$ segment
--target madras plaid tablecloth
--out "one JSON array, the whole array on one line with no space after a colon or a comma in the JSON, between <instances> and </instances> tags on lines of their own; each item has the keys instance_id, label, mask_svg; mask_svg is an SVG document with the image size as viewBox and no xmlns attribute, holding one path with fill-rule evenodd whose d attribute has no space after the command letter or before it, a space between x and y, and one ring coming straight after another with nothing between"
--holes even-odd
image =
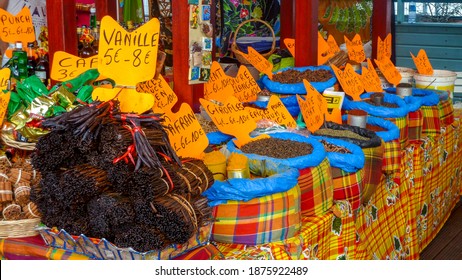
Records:
<instances>
[{"instance_id":1,"label":"madras plaid tablecloth","mask_svg":"<svg viewBox=\"0 0 462 280\"><path fill-rule=\"evenodd\" d=\"M439 134L441 129L440 114L438 107L439 106L421 106L421 109L423 116L422 137L429 136L431 137L436 135Z\"/></svg>"},{"instance_id":2,"label":"madras plaid tablecloth","mask_svg":"<svg viewBox=\"0 0 462 280\"><path fill-rule=\"evenodd\" d=\"M409 140L411 141L420 139L422 135L423 119L423 114L421 109L417 109L419 110L413 112L409 112L408 117L409 122L408 124L408 128Z\"/></svg>"},{"instance_id":3,"label":"madras plaid tablecloth","mask_svg":"<svg viewBox=\"0 0 462 280\"><path fill-rule=\"evenodd\" d=\"M449 100L444 100L439 102L438 107L440 122L442 126L446 126L451 125L454 121L454 113L452 101L451 99L447 99Z\"/></svg>"},{"instance_id":4,"label":"madras plaid tablecloth","mask_svg":"<svg viewBox=\"0 0 462 280\"><path fill-rule=\"evenodd\" d=\"M384 174L392 174L400 171L400 167L402 156L402 152L401 145L398 139L390 141L384 143L383 162L382 166L382 170Z\"/></svg>"},{"instance_id":5,"label":"madras plaid tablecloth","mask_svg":"<svg viewBox=\"0 0 462 280\"><path fill-rule=\"evenodd\" d=\"M334 191L333 196L334 200L347 200L351 205L353 212L357 210L360 206L361 202L361 190L363 189L363 185L364 169L361 169L356 172L346 172L339 168L332 167L332 174L334 187Z\"/></svg>"},{"instance_id":6,"label":"madras plaid tablecloth","mask_svg":"<svg viewBox=\"0 0 462 280\"><path fill-rule=\"evenodd\" d=\"M385 118L385 119L390 121L397 125L399 129L400 133L399 140L401 144L401 149L403 150L407 147L409 140L409 114L404 117L394 118Z\"/></svg>"},{"instance_id":7,"label":"madras plaid tablecloth","mask_svg":"<svg viewBox=\"0 0 462 280\"><path fill-rule=\"evenodd\" d=\"M365 156L364 175L363 181L362 198L362 203L367 203L371 196L375 191L381 180L383 174L382 171L383 160L384 146L382 140L382 144L378 147L370 148L364 148L363 151Z\"/></svg>"}]
</instances>

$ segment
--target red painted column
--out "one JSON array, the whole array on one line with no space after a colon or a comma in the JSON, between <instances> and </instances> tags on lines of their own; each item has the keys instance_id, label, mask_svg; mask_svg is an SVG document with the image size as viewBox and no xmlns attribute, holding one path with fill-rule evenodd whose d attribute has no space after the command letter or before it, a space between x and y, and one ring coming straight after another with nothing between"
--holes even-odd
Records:
<instances>
[{"instance_id":1,"label":"red painted column","mask_svg":"<svg viewBox=\"0 0 462 280\"><path fill-rule=\"evenodd\" d=\"M296 1L288 0L281 0L280 11L280 44L281 48L286 48L286 47L283 42L285 38L294 38L295 34L294 29L294 13L295 15L294 9L295 7L294 2Z\"/></svg>"},{"instance_id":2,"label":"red painted column","mask_svg":"<svg viewBox=\"0 0 462 280\"><path fill-rule=\"evenodd\" d=\"M110 16L117 21L117 17L118 1L116 0L95 0L96 16L97 20L100 21L105 15L109 15Z\"/></svg>"},{"instance_id":3,"label":"red painted column","mask_svg":"<svg viewBox=\"0 0 462 280\"><path fill-rule=\"evenodd\" d=\"M317 65L317 38L318 28L317 30L318 22L318 8L319 4L318 0L296 0L295 3L295 39L296 43L295 52L295 66L299 67L302 66Z\"/></svg>"},{"instance_id":4,"label":"red painted column","mask_svg":"<svg viewBox=\"0 0 462 280\"><path fill-rule=\"evenodd\" d=\"M376 59L377 55L377 39L379 35L384 40L387 34L391 32L392 16L392 8L393 2L390 0L374 0L373 3L372 26L372 58Z\"/></svg>"}]
</instances>

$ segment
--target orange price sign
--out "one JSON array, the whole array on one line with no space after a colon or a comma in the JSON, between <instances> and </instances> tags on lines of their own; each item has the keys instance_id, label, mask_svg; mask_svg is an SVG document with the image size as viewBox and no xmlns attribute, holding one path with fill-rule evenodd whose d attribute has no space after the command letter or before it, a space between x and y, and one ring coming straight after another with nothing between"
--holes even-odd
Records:
<instances>
[{"instance_id":1,"label":"orange price sign","mask_svg":"<svg viewBox=\"0 0 462 280\"><path fill-rule=\"evenodd\" d=\"M324 39L321 33L318 30L318 65L321 65L325 63L329 58L333 56L333 54L329 53L329 47L328 43Z\"/></svg>"},{"instance_id":2,"label":"orange price sign","mask_svg":"<svg viewBox=\"0 0 462 280\"><path fill-rule=\"evenodd\" d=\"M260 109L249 107L244 107L249 113L251 118L257 121L264 119L271 120L279 124L287 127L296 128L297 126L296 122L280 99L280 98L275 95L272 95L269 101L266 109Z\"/></svg>"},{"instance_id":3,"label":"orange price sign","mask_svg":"<svg viewBox=\"0 0 462 280\"><path fill-rule=\"evenodd\" d=\"M145 112L151 109L154 105L154 96L149 93L140 93L135 90L137 89L127 88L104 88L98 87L93 90L92 97L93 100L108 101L114 99L118 100L120 103L120 111L126 113L135 113L140 114Z\"/></svg>"},{"instance_id":4,"label":"orange price sign","mask_svg":"<svg viewBox=\"0 0 462 280\"><path fill-rule=\"evenodd\" d=\"M234 95L239 101L244 102L251 102L256 100L258 94L261 90L257 83L246 66L241 65L235 78L230 77L231 81L231 86L233 87Z\"/></svg>"},{"instance_id":5,"label":"orange price sign","mask_svg":"<svg viewBox=\"0 0 462 280\"><path fill-rule=\"evenodd\" d=\"M136 91L142 93L151 93L154 97L154 102L153 111L157 113L171 111L174 105L177 103L178 99L177 95L176 95L162 75L158 75L158 79L154 79L136 84Z\"/></svg>"},{"instance_id":6,"label":"orange price sign","mask_svg":"<svg viewBox=\"0 0 462 280\"><path fill-rule=\"evenodd\" d=\"M333 108L331 112L326 112L325 116L325 120L328 121L334 122L340 124L342 124L342 118L341 109L337 108Z\"/></svg>"},{"instance_id":7,"label":"orange price sign","mask_svg":"<svg viewBox=\"0 0 462 280\"><path fill-rule=\"evenodd\" d=\"M36 39L31 13L28 7L24 7L17 15L13 15L6 11L0 8L0 36L3 42L14 43L18 41L22 42L24 47L28 42L34 42Z\"/></svg>"},{"instance_id":8,"label":"orange price sign","mask_svg":"<svg viewBox=\"0 0 462 280\"><path fill-rule=\"evenodd\" d=\"M419 74L426 75L433 75L433 68L430 62L425 50L424 49L420 49L416 58L411 51L411 57L413 58L414 64L415 64Z\"/></svg>"},{"instance_id":9,"label":"orange price sign","mask_svg":"<svg viewBox=\"0 0 462 280\"><path fill-rule=\"evenodd\" d=\"M389 82L395 86L399 84L402 78L400 73L390 59L386 57L384 57L382 61L374 60L376 64L388 82Z\"/></svg>"},{"instance_id":10,"label":"orange price sign","mask_svg":"<svg viewBox=\"0 0 462 280\"><path fill-rule=\"evenodd\" d=\"M254 140L269 137L265 135L261 135L261 137L251 138L249 134L255 129L258 128L256 122L251 118L249 113L242 104L236 97L230 96L221 106L210 101L203 99L199 100L201 104L220 131L226 134L232 135L236 137L235 144L239 147Z\"/></svg>"},{"instance_id":11,"label":"orange price sign","mask_svg":"<svg viewBox=\"0 0 462 280\"><path fill-rule=\"evenodd\" d=\"M356 73L351 65L352 64L347 64L344 71L341 70L334 65L331 66L345 93L350 96L355 100L361 100L360 96L364 91L364 87L359 74Z\"/></svg>"},{"instance_id":12,"label":"orange price sign","mask_svg":"<svg viewBox=\"0 0 462 280\"><path fill-rule=\"evenodd\" d=\"M225 101L228 97L233 95L233 91L231 88L231 77L226 75L222 67L217 61L213 61L211 66L210 77L208 81L204 85L204 98L208 100Z\"/></svg>"},{"instance_id":13,"label":"orange price sign","mask_svg":"<svg viewBox=\"0 0 462 280\"><path fill-rule=\"evenodd\" d=\"M200 158L209 143L206 135L189 104L183 103L177 113L166 112L164 116L165 120L163 124L165 127L169 137L169 141L173 149L174 149L178 156L185 157Z\"/></svg>"},{"instance_id":14,"label":"orange price sign","mask_svg":"<svg viewBox=\"0 0 462 280\"><path fill-rule=\"evenodd\" d=\"M9 68L4 68L0 70L0 93L2 90L6 90L8 86L8 83L10 79L11 72Z\"/></svg>"},{"instance_id":15,"label":"orange price sign","mask_svg":"<svg viewBox=\"0 0 462 280\"><path fill-rule=\"evenodd\" d=\"M360 76L363 83L364 89L368 92L382 92L383 90L382 88L380 79L370 60L371 59L367 59L368 64L368 68L362 67L362 72L361 76Z\"/></svg>"},{"instance_id":16,"label":"orange price sign","mask_svg":"<svg viewBox=\"0 0 462 280\"><path fill-rule=\"evenodd\" d=\"M87 58L81 58L65 52L61 51L54 52L53 62L50 75L52 79L61 82L70 80L75 78L84 72L90 69L96 69L98 66L98 56L94 56Z\"/></svg>"},{"instance_id":17,"label":"orange price sign","mask_svg":"<svg viewBox=\"0 0 462 280\"><path fill-rule=\"evenodd\" d=\"M305 100L299 95L297 95L297 100L304 120L307 128L310 132L314 132L320 128L324 122L324 117L327 112L327 101L308 81L304 80L304 85L307 91L306 100Z\"/></svg>"},{"instance_id":18,"label":"orange price sign","mask_svg":"<svg viewBox=\"0 0 462 280\"><path fill-rule=\"evenodd\" d=\"M356 34L352 40L350 41L345 35L344 37L348 53L349 59L358 63L359 63L363 62L366 58L364 49L361 38L359 34Z\"/></svg>"},{"instance_id":19,"label":"orange price sign","mask_svg":"<svg viewBox=\"0 0 462 280\"><path fill-rule=\"evenodd\" d=\"M5 93L2 91L7 89L10 75L10 70L9 68L5 68L0 70L0 124L2 124L6 113L7 111L8 105L10 100L11 92L9 91Z\"/></svg>"},{"instance_id":20,"label":"orange price sign","mask_svg":"<svg viewBox=\"0 0 462 280\"><path fill-rule=\"evenodd\" d=\"M248 61L259 71L262 73L266 74L271 80L272 78L272 73L273 65L264 57L253 48L249 46L248 49L248 54L245 56L247 60Z\"/></svg>"},{"instance_id":21,"label":"orange price sign","mask_svg":"<svg viewBox=\"0 0 462 280\"><path fill-rule=\"evenodd\" d=\"M327 41L327 43L329 47L329 53L334 55L339 52L340 52L340 49L335 39L332 35L329 35Z\"/></svg>"},{"instance_id":22,"label":"orange price sign","mask_svg":"<svg viewBox=\"0 0 462 280\"><path fill-rule=\"evenodd\" d=\"M146 81L152 79L156 71L160 24L158 18L153 18L142 26L132 32L128 32L119 25L119 23L109 16L104 16L101 22L101 34L99 43L98 60L98 71L103 75L112 79L119 85L135 85L140 81Z\"/></svg>"},{"instance_id":23,"label":"orange price sign","mask_svg":"<svg viewBox=\"0 0 462 280\"><path fill-rule=\"evenodd\" d=\"M391 59L392 51L392 36L390 32L386 37L385 40L382 41L380 37L377 38L377 58L380 62L384 57Z\"/></svg>"},{"instance_id":24,"label":"orange price sign","mask_svg":"<svg viewBox=\"0 0 462 280\"><path fill-rule=\"evenodd\" d=\"M283 41L289 51L292 55L294 58L295 56L295 39L291 38L285 38L284 41Z\"/></svg>"}]
</instances>

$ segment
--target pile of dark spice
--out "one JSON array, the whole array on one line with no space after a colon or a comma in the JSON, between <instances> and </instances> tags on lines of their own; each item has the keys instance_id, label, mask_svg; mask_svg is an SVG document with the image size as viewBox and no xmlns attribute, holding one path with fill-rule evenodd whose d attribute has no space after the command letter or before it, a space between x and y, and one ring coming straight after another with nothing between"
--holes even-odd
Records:
<instances>
[{"instance_id":1,"label":"pile of dark spice","mask_svg":"<svg viewBox=\"0 0 462 280\"><path fill-rule=\"evenodd\" d=\"M307 155L312 153L313 149L312 144L295 141L276 138L268 138L264 139L260 139L249 143L242 146L241 149L244 153L261 155L270 157L283 159L290 158Z\"/></svg>"},{"instance_id":2,"label":"pile of dark spice","mask_svg":"<svg viewBox=\"0 0 462 280\"><path fill-rule=\"evenodd\" d=\"M52 131L40 139L32 156L32 166L42 173L42 179L29 195L42 215L42 221L49 227L56 227L74 235L84 234L96 238L104 238L120 247L130 247L141 252L164 249L168 245L185 243L203 226L211 220L211 209L201 194L213 184L213 175L201 160L193 159L179 159L169 143L167 133L162 124L163 120L161 115L150 113L139 115L121 113L116 102L94 103L43 121L43 125Z\"/></svg>"},{"instance_id":3,"label":"pile of dark spice","mask_svg":"<svg viewBox=\"0 0 462 280\"><path fill-rule=\"evenodd\" d=\"M347 138L365 141L367 141L371 139L358 134L352 131L346 130L335 129L327 128L322 128L317 130L314 134L320 136L328 136L336 138Z\"/></svg>"},{"instance_id":4,"label":"pile of dark spice","mask_svg":"<svg viewBox=\"0 0 462 280\"><path fill-rule=\"evenodd\" d=\"M294 69L288 69L290 70L283 71L273 75L272 81L286 84L301 83L305 79L311 82L324 82L332 78L332 74L330 71L322 69L318 70L306 70L302 72Z\"/></svg>"},{"instance_id":5,"label":"pile of dark spice","mask_svg":"<svg viewBox=\"0 0 462 280\"><path fill-rule=\"evenodd\" d=\"M380 92L375 92L371 94L369 99L366 99L364 100L365 102L375 106L377 106L389 108L398 108L399 106L398 104L386 102L384 101L379 105L377 105L374 101L374 97L377 96L381 96L383 101L383 99L384 94Z\"/></svg>"},{"instance_id":6,"label":"pile of dark spice","mask_svg":"<svg viewBox=\"0 0 462 280\"><path fill-rule=\"evenodd\" d=\"M328 143L327 141L323 140L319 141L323 144L326 151L327 152L332 152L346 154L351 154L351 151L347 149L347 148L332 144L333 143Z\"/></svg>"}]
</instances>

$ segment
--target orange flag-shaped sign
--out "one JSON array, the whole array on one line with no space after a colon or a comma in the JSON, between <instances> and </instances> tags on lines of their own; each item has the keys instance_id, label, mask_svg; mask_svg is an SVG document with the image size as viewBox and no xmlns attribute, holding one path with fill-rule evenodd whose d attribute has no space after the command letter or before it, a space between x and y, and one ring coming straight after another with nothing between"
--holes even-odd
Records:
<instances>
[{"instance_id":1,"label":"orange flag-shaped sign","mask_svg":"<svg viewBox=\"0 0 462 280\"><path fill-rule=\"evenodd\" d=\"M249 107L244 107L249 113L252 119L258 121L264 119L270 120L275 122L280 125L283 125L287 127L296 128L297 125L293 117L292 117L280 98L275 95L272 95L269 101L266 109L262 109Z\"/></svg>"},{"instance_id":2,"label":"orange flag-shaped sign","mask_svg":"<svg viewBox=\"0 0 462 280\"><path fill-rule=\"evenodd\" d=\"M96 69L98 66L98 56L94 56L86 58L82 58L62 51L58 51L54 53L53 62L50 75L52 79L61 82L70 80L75 78L84 72L90 69Z\"/></svg>"},{"instance_id":3,"label":"orange flag-shaped sign","mask_svg":"<svg viewBox=\"0 0 462 280\"><path fill-rule=\"evenodd\" d=\"M382 92L383 90L382 88L380 79L370 60L371 59L367 59L368 64L368 68L362 67L362 72L361 76L360 76L364 86L364 89L368 92Z\"/></svg>"},{"instance_id":4,"label":"orange flag-shaped sign","mask_svg":"<svg viewBox=\"0 0 462 280\"><path fill-rule=\"evenodd\" d=\"M24 47L30 42L34 42L36 39L31 13L28 7L24 7L17 15L13 15L6 11L0 8L0 36L3 42L14 43L18 41L22 42Z\"/></svg>"},{"instance_id":5,"label":"orange flag-shaped sign","mask_svg":"<svg viewBox=\"0 0 462 280\"><path fill-rule=\"evenodd\" d=\"M260 72L265 74L269 77L268 78L272 79L272 73L273 65L264 57L253 48L249 46L248 49L248 55L244 54L247 60L248 61Z\"/></svg>"},{"instance_id":6,"label":"orange flag-shaped sign","mask_svg":"<svg viewBox=\"0 0 462 280\"><path fill-rule=\"evenodd\" d=\"M402 78L400 73L390 59L386 57L384 57L381 61L375 60L374 60L376 64L388 82L389 82L395 86L399 84Z\"/></svg>"},{"instance_id":7,"label":"orange flag-shaped sign","mask_svg":"<svg viewBox=\"0 0 462 280\"><path fill-rule=\"evenodd\" d=\"M285 38L284 41L284 43L289 51L292 55L294 58L295 56L295 39L291 38Z\"/></svg>"},{"instance_id":8,"label":"orange flag-shaped sign","mask_svg":"<svg viewBox=\"0 0 462 280\"><path fill-rule=\"evenodd\" d=\"M304 80L304 85L307 91L306 97L306 101L299 95L297 95L298 104L299 104L301 112L307 128L310 132L314 132L320 128L324 122L324 117L327 112L327 102L323 96L311 85L308 81Z\"/></svg>"},{"instance_id":9,"label":"orange flag-shaped sign","mask_svg":"<svg viewBox=\"0 0 462 280\"><path fill-rule=\"evenodd\" d=\"M430 62L425 50L421 48L416 58L411 51L411 57L413 58L414 64L415 64L419 74L426 75L433 75L433 68Z\"/></svg>"},{"instance_id":10,"label":"orange flag-shaped sign","mask_svg":"<svg viewBox=\"0 0 462 280\"><path fill-rule=\"evenodd\" d=\"M344 37L348 53L349 59L358 63L359 63L363 62L366 58L364 49L361 38L359 34L356 34L352 40L350 41L345 35Z\"/></svg>"},{"instance_id":11,"label":"orange flag-shaped sign","mask_svg":"<svg viewBox=\"0 0 462 280\"><path fill-rule=\"evenodd\" d=\"M360 77L354 70L350 64L347 64L344 71L341 70L334 65L331 66L345 93L350 96L355 100L361 100L360 96L364 91L364 87Z\"/></svg>"}]
</instances>

